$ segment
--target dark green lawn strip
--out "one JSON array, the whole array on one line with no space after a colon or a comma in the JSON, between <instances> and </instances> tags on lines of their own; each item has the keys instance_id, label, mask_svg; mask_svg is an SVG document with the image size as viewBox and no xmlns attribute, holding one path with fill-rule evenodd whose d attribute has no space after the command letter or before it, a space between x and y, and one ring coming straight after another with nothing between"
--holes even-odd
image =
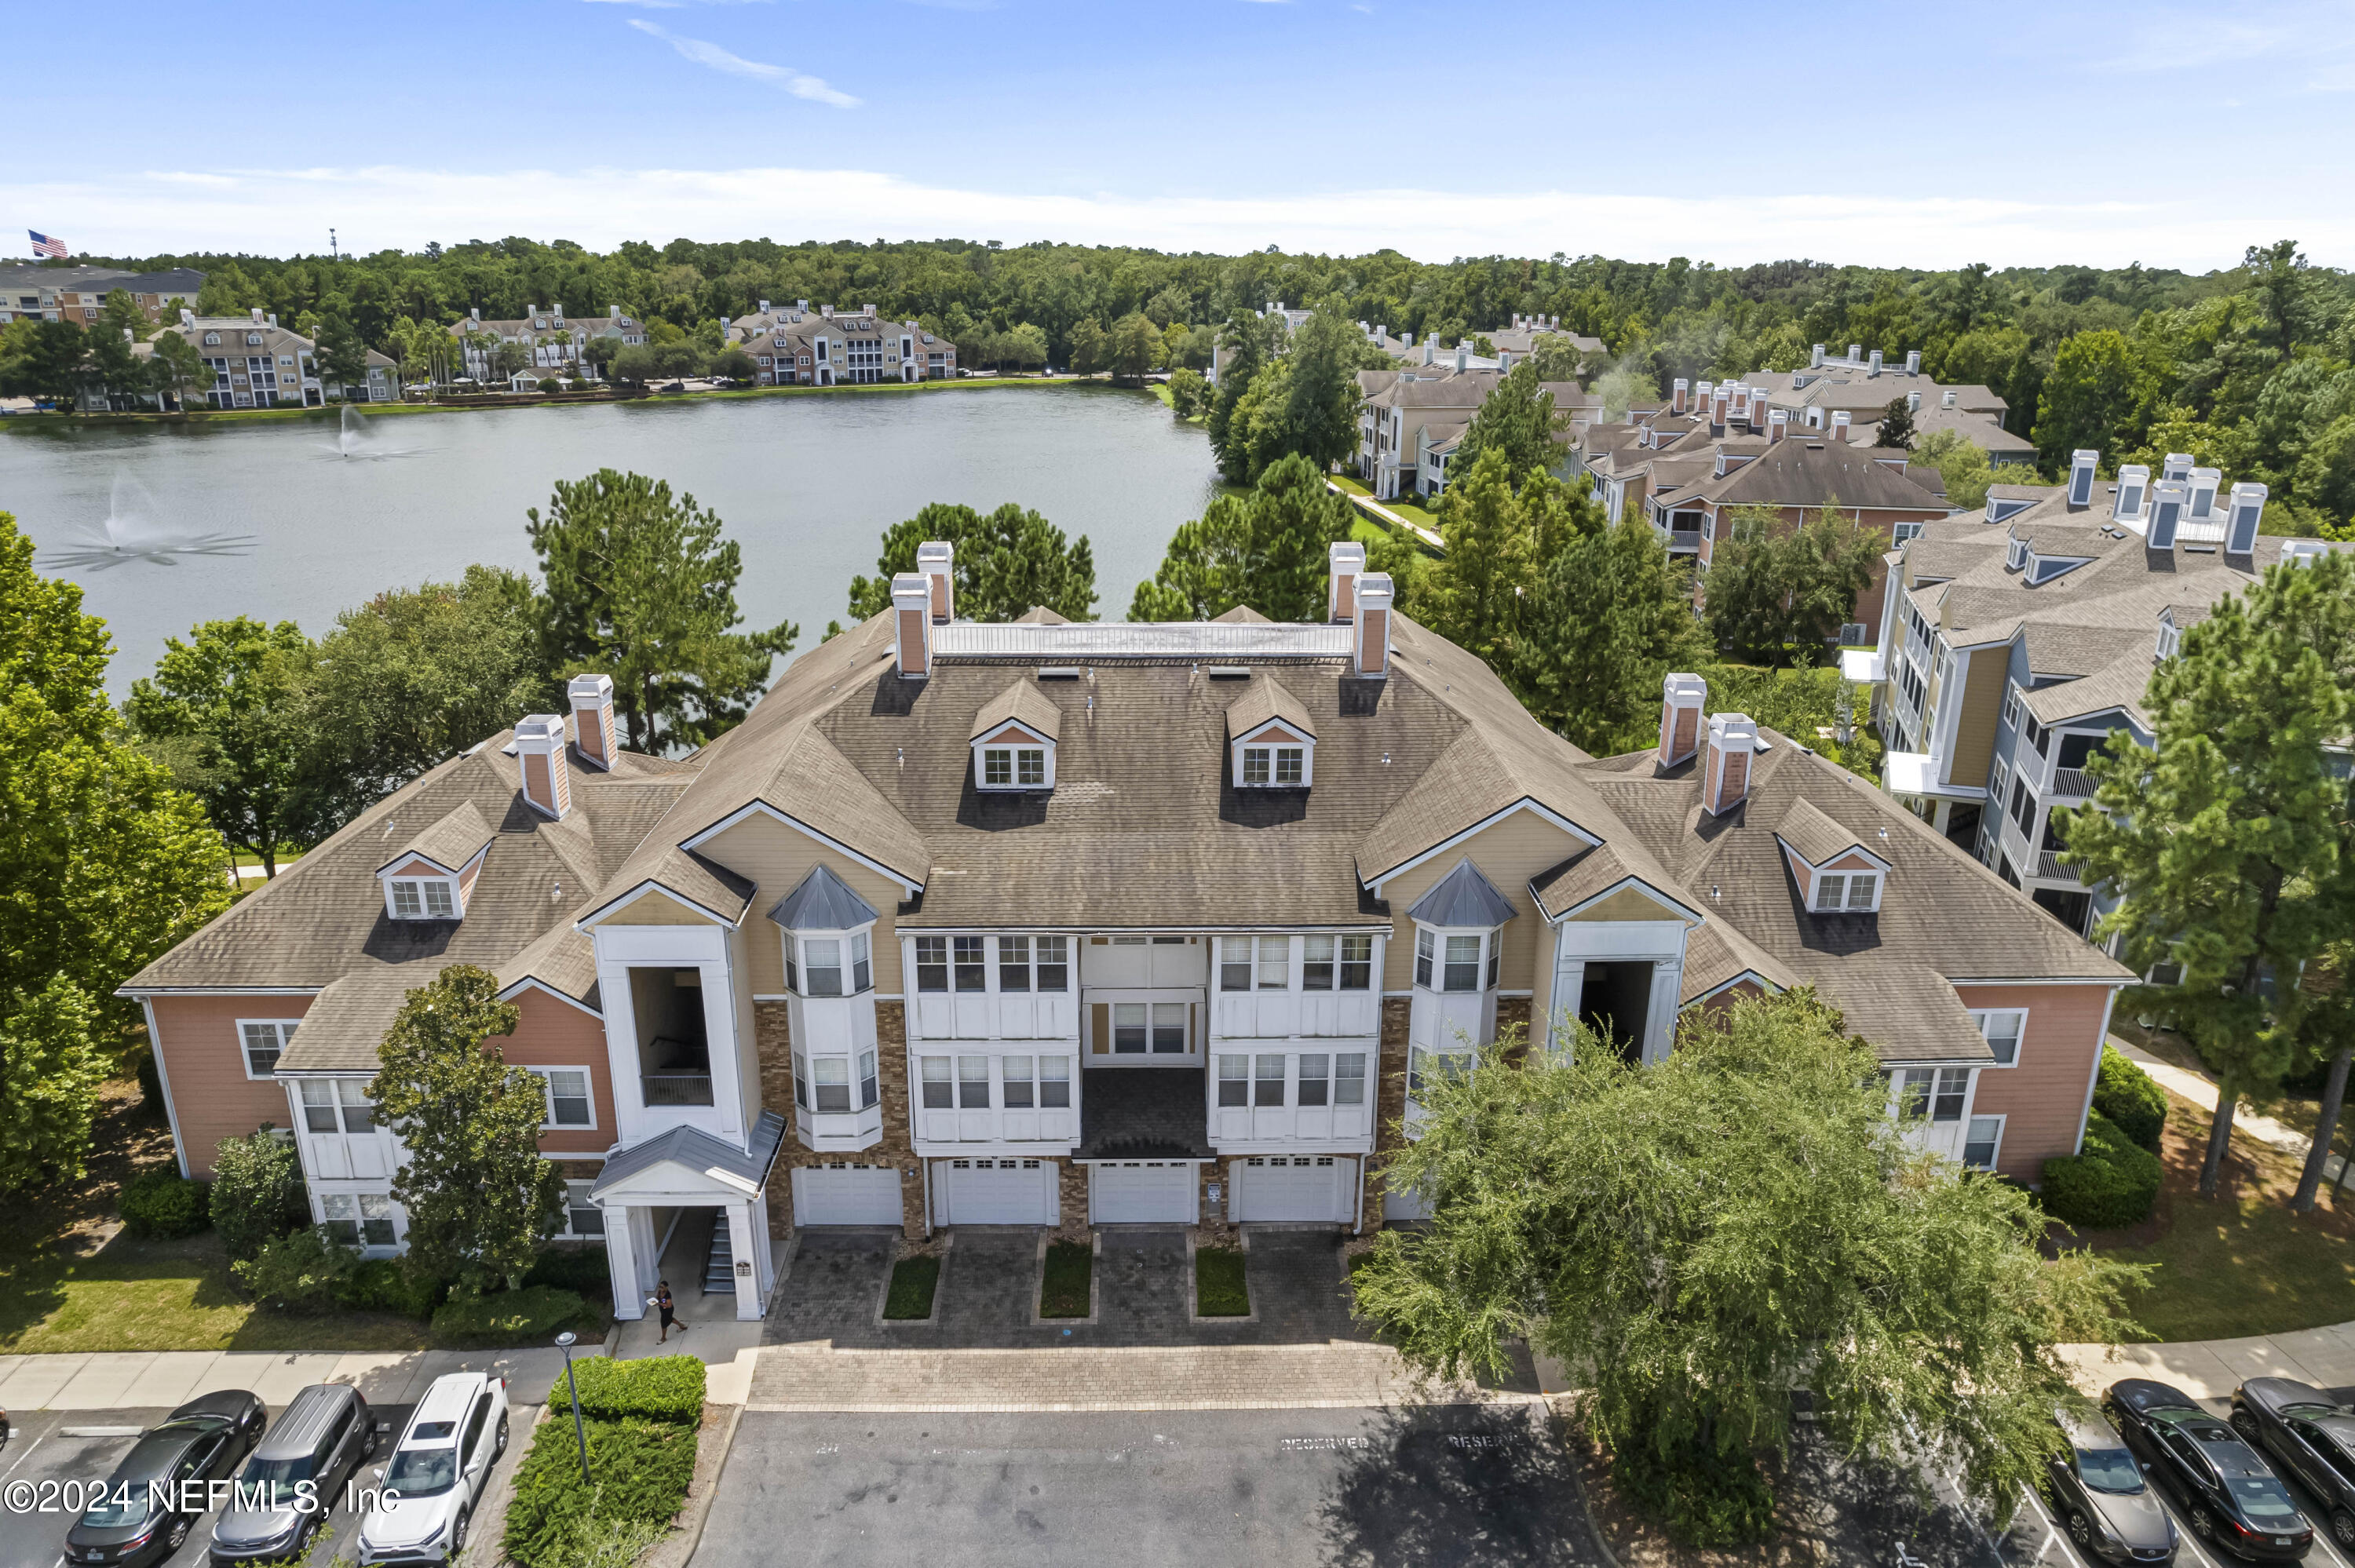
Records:
<instances>
[{"instance_id":1,"label":"dark green lawn strip","mask_svg":"<svg viewBox=\"0 0 2355 1568\"><path fill-rule=\"evenodd\" d=\"M920 1255L901 1259L893 1267L884 1314L887 1320L925 1319L931 1316L942 1262L937 1256Z\"/></svg>"},{"instance_id":2,"label":"dark green lawn strip","mask_svg":"<svg viewBox=\"0 0 2355 1568\"><path fill-rule=\"evenodd\" d=\"M1250 1308L1245 1274L1245 1255L1239 1249L1200 1246L1195 1254L1195 1264L1198 1313L1204 1317L1238 1317L1249 1315Z\"/></svg>"},{"instance_id":3,"label":"dark green lawn strip","mask_svg":"<svg viewBox=\"0 0 2355 1568\"><path fill-rule=\"evenodd\" d=\"M1091 1309L1092 1246L1084 1243L1057 1241L1050 1245L1045 1261L1039 1311L1042 1318L1054 1319L1087 1318Z\"/></svg>"}]
</instances>

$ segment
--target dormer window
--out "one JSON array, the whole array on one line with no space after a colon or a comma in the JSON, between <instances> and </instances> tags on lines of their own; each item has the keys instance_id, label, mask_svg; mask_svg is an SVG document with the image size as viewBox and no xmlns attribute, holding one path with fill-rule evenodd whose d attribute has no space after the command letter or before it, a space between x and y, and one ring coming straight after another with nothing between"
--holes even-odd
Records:
<instances>
[{"instance_id":1,"label":"dormer window","mask_svg":"<svg viewBox=\"0 0 2355 1568\"><path fill-rule=\"evenodd\" d=\"M2009 540L2006 561L2008 569L2019 570L2026 567L2030 556L2030 547L2026 541L2015 536Z\"/></svg>"},{"instance_id":2,"label":"dormer window","mask_svg":"<svg viewBox=\"0 0 2355 1568\"><path fill-rule=\"evenodd\" d=\"M1227 710L1231 783L1241 789L1306 789L1313 783L1314 731L1305 709L1272 675L1243 673L1251 684Z\"/></svg>"},{"instance_id":3,"label":"dormer window","mask_svg":"<svg viewBox=\"0 0 2355 1568\"><path fill-rule=\"evenodd\" d=\"M2155 660L2162 661L2175 655L2179 649L2180 632L2170 620L2162 619L2158 629L2155 654Z\"/></svg>"},{"instance_id":4,"label":"dormer window","mask_svg":"<svg viewBox=\"0 0 2355 1568\"><path fill-rule=\"evenodd\" d=\"M495 834L486 820L472 802L465 803L427 828L378 869L388 916L401 921L462 919ZM385 831L390 835L395 821L388 818Z\"/></svg>"},{"instance_id":5,"label":"dormer window","mask_svg":"<svg viewBox=\"0 0 2355 1568\"><path fill-rule=\"evenodd\" d=\"M1873 872L1847 873L1822 873L1816 879L1816 897L1814 906L1817 912L1869 912L1878 907L1881 876Z\"/></svg>"},{"instance_id":6,"label":"dormer window","mask_svg":"<svg viewBox=\"0 0 2355 1568\"><path fill-rule=\"evenodd\" d=\"M393 917L397 919L451 919L456 917L456 903L452 883L446 878L396 878L389 882Z\"/></svg>"},{"instance_id":7,"label":"dormer window","mask_svg":"<svg viewBox=\"0 0 2355 1568\"><path fill-rule=\"evenodd\" d=\"M977 789L986 791L1034 791L1052 789L1055 782L1055 750L1060 729L1060 709L1030 681L1018 681L977 713L970 740L975 757L974 779Z\"/></svg>"},{"instance_id":8,"label":"dormer window","mask_svg":"<svg viewBox=\"0 0 2355 1568\"><path fill-rule=\"evenodd\" d=\"M1774 830L1806 909L1819 915L1855 915L1877 913L1892 864L1882 853L1865 847L1864 837L1834 820L1805 799L1794 802ZM1876 844L1886 850L1886 828L1871 835Z\"/></svg>"}]
</instances>

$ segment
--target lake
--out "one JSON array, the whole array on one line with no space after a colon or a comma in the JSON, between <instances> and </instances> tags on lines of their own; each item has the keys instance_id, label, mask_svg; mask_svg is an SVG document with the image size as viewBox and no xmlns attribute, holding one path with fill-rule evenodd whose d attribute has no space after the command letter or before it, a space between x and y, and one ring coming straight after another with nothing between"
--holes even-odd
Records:
<instances>
[{"instance_id":1,"label":"lake","mask_svg":"<svg viewBox=\"0 0 2355 1568\"><path fill-rule=\"evenodd\" d=\"M875 570L881 531L935 500L987 509L1014 500L1093 545L1102 617L1124 618L1135 584L1152 574L1175 527L1200 514L1217 486L1213 460L1199 427L1178 423L1149 392L1066 386L601 404L376 416L345 451L335 418L190 427L19 429L0 433L0 504L36 543L42 569L78 581L116 639L109 688L119 697L194 622L242 613L321 633L340 611L388 588L456 577L472 561L532 569L524 511L547 505L552 482L612 466L663 479L719 514L744 556L737 599L750 627L797 621L799 652L815 646L829 619L845 619L849 577ZM89 555L113 514L119 541L164 546L120 564Z\"/></svg>"}]
</instances>

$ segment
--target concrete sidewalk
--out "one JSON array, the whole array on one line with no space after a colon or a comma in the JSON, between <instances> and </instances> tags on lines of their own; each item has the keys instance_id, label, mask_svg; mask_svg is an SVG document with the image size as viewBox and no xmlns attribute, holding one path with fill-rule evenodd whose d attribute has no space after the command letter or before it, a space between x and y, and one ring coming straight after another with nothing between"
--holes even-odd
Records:
<instances>
[{"instance_id":1,"label":"concrete sidewalk","mask_svg":"<svg viewBox=\"0 0 2355 1568\"><path fill-rule=\"evenodd\" d=\"M2060 1348L2083 1392L2096 1393L2120 1379L2142 1375L2174 1384L2198 1398L2225 1400L2240 1382L2257 1376L2284 1376L2329 1390L2355 1386L2355 1321L2275 1335L2220 1340L2127 1345L2072 1345Z\"/></svg>"},{"instance_id":2,"label":"concrete sidewalk","mask_svg":"<svg viewBox=\"0 0 2355 1568\"><path fill-rule=\"evenodd\" d=\"M2160 1060L2140 1047L2114 1035L2108 1041L2167 1090L2212 1113L2218 1102L2218 1086L2203 1075ZM2233 1129L2304 1160L2312 1148L2312 1135L2255 1112L2244 1102L2235 1109ZM2326 1160L2323 1180L2327 1185L2339 1181L2345 1160L2334 1154Z\"/></svg>"},{"instance_id":3,"label":"concrete sidewalk","mask_svg":"<svg viewBox=\"0 0 2355 1568\"><path fill-rule=\"evenodd\" d=\"M1327 489L1387 524L1408 532L1433 549L1445 552L1444 538L1433 531L1417 524L1367 495L1361 495L1346 489L1327 477Z\"/></svg>"},{"instance_id":4,"label":"concrete sidewalk","mask_svg":"<svg viewBox=\"0 0 2355 1568\"><path fill-rule=\"evenodd\" d=\"M435 1378L453 1372L482 1371L506 1376L513 1404L544 1404L564 1364L559 1350L537 1348L493 1351L357 1352L285 1353L242 1351L116 1352L0 1356L0 1409L67 1411L177 1405L202 1393L225 1389L249 1389L272 1406L282 1405L304 1386L319 1383L355 1383L370 1401L396 1404L416 1400ZM602 1355L602 1347L591 1344L575 1354Z\"/></svg>"}]
</instances>

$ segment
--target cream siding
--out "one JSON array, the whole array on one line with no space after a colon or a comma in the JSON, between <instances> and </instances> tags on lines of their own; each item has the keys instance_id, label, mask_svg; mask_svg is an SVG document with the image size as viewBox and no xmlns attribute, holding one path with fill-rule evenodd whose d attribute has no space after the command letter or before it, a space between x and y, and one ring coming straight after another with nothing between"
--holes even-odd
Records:
<instances>
[{"instance_id":1,"label":"cream siding","mask_svg":"<svg viewBox=\"0 0 2355 1568\"><path fill-rule=\"evenodd\" d=\"M765 913L796 887L814 866L823 863L879 914L871 940L874 990L887 995L901 993L900 944L894 934L893 912L903 896L901 885L826 849L805 833L763 813L755 813L698 846L700 853L757 884L746 957L754 994L772 996L784 993L782 938Z\"/></svg>"},{"instance_id":2,"label":"cream siding","mask_svg":"<svg viewBox=\"0 0 2355 1568\"><path fill-rule=\"evenodd\" d=\"M1525 809L1384 883L1380 894L1394 913L1394 937L1387 945L1382 985L1386 991L1405 991L1412 986L1414 947L1413 923L1405 911L1466 855L1518 912L1504 927L1499 988L1507 991L1530 991L1542 961L1540 946L1548 925L1534 905L1527 885L1532 877L1569 858L1584 842Z\"/></svg>"}]
</instances>

